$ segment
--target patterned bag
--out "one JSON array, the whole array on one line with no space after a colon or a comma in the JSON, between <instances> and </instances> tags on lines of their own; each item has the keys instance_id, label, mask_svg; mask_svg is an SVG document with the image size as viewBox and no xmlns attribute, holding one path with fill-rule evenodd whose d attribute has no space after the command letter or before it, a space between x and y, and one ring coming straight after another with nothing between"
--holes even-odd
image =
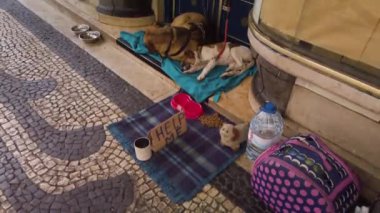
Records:
<instances>
[{"instance_id":1,"label":"patterned bag","mask_svg":"<svg viewBox=\"0 0 380 213\"><path fill-rule=\"evenodd\" d=\"M283 143L276 144L268 149L257 158L253 167L251 183L255 194L275 212L313 212L317 213L322 212L347 212L356 202L358 198L360 188L358 178L342 160L337 156L314 135L294 137Z\"/></svg>"}]
</instances>

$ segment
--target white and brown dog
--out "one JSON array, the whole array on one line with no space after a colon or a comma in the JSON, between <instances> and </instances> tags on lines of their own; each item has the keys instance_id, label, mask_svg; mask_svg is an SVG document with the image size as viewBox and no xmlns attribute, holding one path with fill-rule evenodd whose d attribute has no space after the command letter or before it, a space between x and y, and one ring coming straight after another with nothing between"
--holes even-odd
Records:
<instances>
[{"instance_id":1,"label":"white and brown dog","mask_svg":"<svg viewBox=\"0 0 380 213\"><path fill-rule=\"evenodd\" d=\"M197 71L202 69L202 71L197 78L199 80L203 80L206 76L215 66L220 65L228 65L228 67L221 77L233 76L238 75L255 65L255 59L251 51L248 47L237 45L227 42L225 45L224 52L223 50L224 43L218 43L210 45L204 45L200 47L198 51L189 51L185 52L186 58L183 64L184 73L193 73ZM223 52L218 58L218 56L221 51Z\"/></svg>"},{"instance_id":2,"label":"white and brown dog","mask_svg":"<svg viewBox=\"0 0 380 213\"><path fill-rule=\"evenodd\" d=\"M220 141L222 145L230 147L232 150L237 151L239 148L241 143L242 143L247 140L248 134L248 127L249 127L247 123L245 123L234 125L226 123L223 123L222 127L221 127L219 132L221 137Z\"/></svg>"}]
</instances>

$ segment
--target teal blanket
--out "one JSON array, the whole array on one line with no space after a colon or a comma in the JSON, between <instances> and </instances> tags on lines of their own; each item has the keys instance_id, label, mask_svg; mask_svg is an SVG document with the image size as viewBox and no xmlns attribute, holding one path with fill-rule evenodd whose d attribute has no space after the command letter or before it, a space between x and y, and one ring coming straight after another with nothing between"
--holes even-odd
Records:
<instances>
[{"instance_id":1,"label":"teal blanket","mask_svg":"<svg viewBox=\"0 0 380 213\"><path fill-rule=\"evenodd\" d=\"M242 80L248 76L253 75L256 71L256 67L251 68L242 74L241 75L227 78L220 78L220 76L225 70L227 66L219 66L215 67L213 71L209 73L203 81L199 81L196 79L200 72L190 74L186 74L182 73L180 64L178 61L167 58L162 58L160 55L156 54L149 53L148 49L145 46L143 40L144 36L144 32L140 31L132 34L133 33L121 32L120 35L121 39L129 43L132 50L139 54L146 54L155 59L161 62L161 69L177 83L180 87L194 98L198 102L203 102L209 97L213 95L216 97L215 101L217 101L220 96L221 92L225 92L230 90L238 85Z\"/></svg>"}]
</instances>

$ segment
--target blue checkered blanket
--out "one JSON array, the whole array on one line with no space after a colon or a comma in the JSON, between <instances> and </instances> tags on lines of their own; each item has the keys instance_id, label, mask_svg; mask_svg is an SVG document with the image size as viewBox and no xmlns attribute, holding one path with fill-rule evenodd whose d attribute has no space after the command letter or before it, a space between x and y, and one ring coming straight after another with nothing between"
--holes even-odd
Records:
<instances>
[{"instance_id":1,"label":"blue checkered blanket","mask_svg":"<svg viewBox=\"0 0 380 213\"><path fill-rule=\"evenodd\" d=\"M221 146L219 142L220 141L219 130L215 128L207 128L201 125L198 120L187 120L188 127L188 131L161 150L155 153L149 161L143 162L138 161L140 166L161 188L173 202L180 203L191 199L213 178L233 162L238 156L244 152L245 146L242 145L238 151L234 152L229 148ZM133 144L134 139L141 137L146 136L149 130L176 113L170 106L170 98L163 101L143 110L136 114L128 117L121 121L110 125L109 128L111 132L129 153L136 159ZM213 110L204 105L205 114L212 114Z\"/></svg>"}]
</instances>

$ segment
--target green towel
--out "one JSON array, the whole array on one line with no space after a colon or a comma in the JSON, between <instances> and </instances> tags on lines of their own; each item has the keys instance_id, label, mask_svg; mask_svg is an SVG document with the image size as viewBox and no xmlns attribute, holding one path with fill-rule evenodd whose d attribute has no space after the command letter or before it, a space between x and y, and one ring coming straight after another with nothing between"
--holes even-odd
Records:
<instances>
[{"instance_id":1,"label":"green towel","mask_svg":"<svg viewBox=\"0 0 380 213\"><path fill-rule=\"evenodd\" d=\"M180 64L178 61L167 58L162 58L160 55L156 54L149 53L148 49L145 46L143 41L144 35L144 31L139 32L133 33L121 32L120 35L121 39L129 43L131 47L136 53L144 55L148 55L157 60L161 62L161 69L177 83L180 87L194 98L198 102L202 102L212 95L216 95L216 102L220 96L221 92L226 92L239 85L242 80L248 76L253 75L256 71L256 67L252 67L241 75L227 78L220 78L220 75L224 72L227 67L225 66L218 66L213 69L206 77L203 81L197 81L198 72L190 74L186 74L182 73Z\"/></svg>"}]
</instances>

